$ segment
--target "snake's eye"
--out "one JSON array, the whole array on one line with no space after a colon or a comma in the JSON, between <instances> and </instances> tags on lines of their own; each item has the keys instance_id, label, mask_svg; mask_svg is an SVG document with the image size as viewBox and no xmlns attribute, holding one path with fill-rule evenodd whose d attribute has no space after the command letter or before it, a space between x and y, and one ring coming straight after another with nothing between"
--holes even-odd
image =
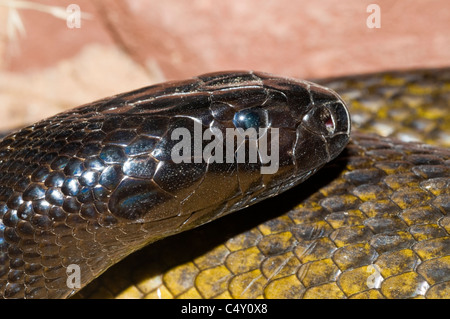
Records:
<instances>
[{"instance_id":1,"label":"snake's eye","mask_svg":"<svg viewBox=\"0 0 450 319\"><path fill-rule=\"evenodd\" d=\"M248 109L242 110L234 114L233 123L236 128L241 128L245 130L249 128L255 128L253 129L263 128L268 126L267 114L263 110L254 108L252 109Z\"/></svg>"}]
</instances>

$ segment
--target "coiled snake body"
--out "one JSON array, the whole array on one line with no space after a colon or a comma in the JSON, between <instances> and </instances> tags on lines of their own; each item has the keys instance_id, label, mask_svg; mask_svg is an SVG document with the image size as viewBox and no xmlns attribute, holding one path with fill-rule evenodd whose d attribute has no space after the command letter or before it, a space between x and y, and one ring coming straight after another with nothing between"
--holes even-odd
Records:
<instances>
[{"instance_id":1,"label":"coiled snake body","mask_svg":"<svg viewBox=\"0 0 450 319\"><path fill-rule=\"evenodd\" d=\"M0 145L0 294L7 298L65 297L78 290L67 285L67 266L79 266L83 286L125 256L151 242L194 227L277 194L303 181L339 154L348 142L350 129L349 116L342 100L332 91L311 83L250 72L226 72L205 75L183 82L167 83L138 90L95 102L42 121L4 138ZM151 287L134 285L148 296L205 297L382 297L403 298L419 296L445 297L449 295L449 270L448 167L449 151L443 148L408 143L355 133L345 151L328 169L337 167L336 179L314 190L303 189L310 196L287 214L245 232L212 249L210 255L179 266L182 276L159 275L160 283ZM197 124L224 132L228 128L279 128L279 149L278 170L273 174L261 174L260 169L265 165L259 156L257 163L197 161L193 154L190 163L174 163L171 156L175 143L172 133L180 126L193 133ZM246 147L253 142L244 138L237 147Z\"/></svg>"}]
</instances>

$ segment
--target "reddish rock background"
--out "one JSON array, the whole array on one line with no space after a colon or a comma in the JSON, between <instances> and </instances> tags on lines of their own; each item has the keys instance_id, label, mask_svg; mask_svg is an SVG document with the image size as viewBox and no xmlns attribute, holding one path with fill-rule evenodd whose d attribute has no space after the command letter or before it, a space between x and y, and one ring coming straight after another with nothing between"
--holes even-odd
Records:
<instances>
[{"instance_id":1,"label":"reddish rock background","mask_svg":"<svg viewBox=\"0 0 450 319\"><path fill-rule=\"evenodd\" d=\"M33 9L17 9L27 34L14 41L7 33L12 21L7 17L12 7L0 6L0 128L15 127L49 116L65 108L71 107L113 94L165 80L180 79L211 71L230 69L250 69L303 78L312 78L393 69L450 66L450 3L446 0L413 0L403 1L381 0L324 0L320 1L300 0L239 0L219 1L197 0L126 0L37 0L32 3L65 8L72 3L79 5L82 11L89 14L89 19L83 19L79 29L68 29L65 20L56 18L47 13ZM381 12L381 29L367 28L366 21L370 14L366 10L371 2L379 5Z\"/></svg>"}]
</instances>

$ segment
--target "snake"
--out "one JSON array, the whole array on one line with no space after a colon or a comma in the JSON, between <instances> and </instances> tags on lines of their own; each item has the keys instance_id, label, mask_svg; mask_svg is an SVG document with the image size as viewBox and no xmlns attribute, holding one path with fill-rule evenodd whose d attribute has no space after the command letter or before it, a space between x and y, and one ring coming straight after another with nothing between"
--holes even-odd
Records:
<instances>
[{"instance_id":1,"label":"snake","mask_svg":"<svg viewBox=\"0 0 450 319\"><path fill-rule=\"evenodd\" d=\"M450 294L450 272L449 165L450 151L445 147L410 141L412 134L389 137L357 131L377 122L365 114L364 106L380 110L380 105L388 105L387 117L406 118L411 112L404 106L419 105L422 117L430 116L429 109L443 110L444 115L430 120L445 128L439 131L428 121L410 121L415 131L424 128L427 143L445 138L450 76L449 68L322 80L311 82L249 71L218 72L202 75L189 80L162 83L96 101L62 113L7 135L0 143L0 295L5 298L62 298L85 293L95 297L98 292L117 293L118 289L111 284L102 290L102 282L115 268L130 285L129 291L145 297L216 298L448 298ZM279 155L269 160L277 167L267 175L262 173L269 161L262 150L257 150L256 162L239 161L239 151L275 138L276 142L266 152ZM195 136L197 128L210 132L209 139L184 143L182 160L174 161L173 152L180 144L180 131ZM230 158L218 148L205 152L214 134L217 147L227 136L227 128L236 133ZM70 285L68 279L73 265L79 272L79 285ZM358 129L351 132L350 114L346 105L354 105L353 123ZM133 257L139 260L144 254L152 266L133 263ZM252 128L265 128L254 135L239 135Z\"/></svg>"}]
</instances>

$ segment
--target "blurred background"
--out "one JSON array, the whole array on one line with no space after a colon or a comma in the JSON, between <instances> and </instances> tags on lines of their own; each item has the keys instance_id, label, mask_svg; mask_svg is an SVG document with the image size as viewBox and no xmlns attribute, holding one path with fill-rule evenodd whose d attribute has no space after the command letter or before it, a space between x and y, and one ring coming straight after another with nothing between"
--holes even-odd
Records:
<instances>
[{"instance_id":1,"label":"blurred background","mask_svg":"<svg viewBox=\"0 0 450 319\"><path fill-rule=\"evenodd\" d=\"M0 0L0 129L13 128L34 122L63 110L107 96L166 80L182 79L213 71L239 69L250 69L299 78L317 78L398 69L450 66L450 4L448 0L410 0L406 1L380 0L324 0L320 1L302 0L234 0L222 1L200 0L48 0L25 1ZM64 13L70 4L78 5L82 13L80 28L68 28ZM373 12L367 12L370 3L380 7L380 28L368 28L367 20Z\"/></svg>"}]
</instances>

